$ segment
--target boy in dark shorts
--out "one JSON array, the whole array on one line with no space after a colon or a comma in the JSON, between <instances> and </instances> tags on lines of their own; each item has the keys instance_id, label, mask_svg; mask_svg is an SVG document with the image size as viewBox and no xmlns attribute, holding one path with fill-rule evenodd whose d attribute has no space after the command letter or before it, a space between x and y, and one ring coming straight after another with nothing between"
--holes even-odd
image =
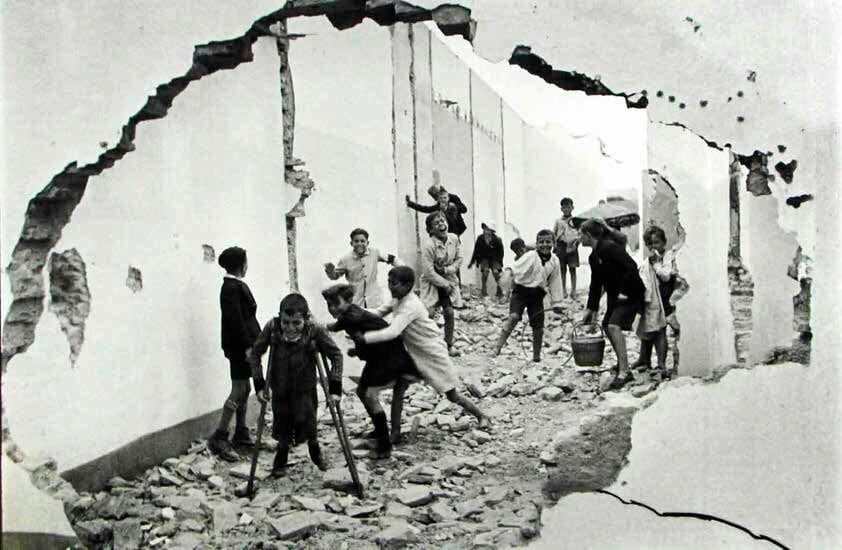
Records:
<instances>
[{"instance_id":1,"label":"boy in dark shorts","mask_svg":"<svg viewBox=\"0 0 842 550\"><path fill-rule=\"evenodd\" d=\"M235 416L235 429L233 437L233 444L241 446L253 446L246 423L247 403L250 391L249 380L252 376L252 370L247 358L248 353L261 329L256 318L256 302L247 284L242 280L246 273L248 266L246 251L239 247L229 247L219 255L218 264L226 270L220 294L222 349L230 364L230 373L232 388L223 406L221 418L217 429L208 441L208 450L227 461L237 461L241 458L234 450L228 440L228 430L232 416ZM256 393L262 390L262 380L256 377L254 381Z\"/></svg>"},{"instance_id":2,"label":"boy in dark shorts","mask_svg":"<svg viewBox=\"0 0 842 550\"><path fill-rule=\"evenodd\" d=\"M278 443L272 474L277 478L285 474L290 445L296 445L307 441L311 460L321 471L329 468L321 452L317 438L317 411L318 403L317 390L318 382L316 353L324 353L332 366L328 375L330 399L337 403L341 399L342 353L326 330L312 321L306 299L299 294L291 293L280 302L279 315L268 322L255 341L251 359L262 382L260 358L271 348L267 374L271 396L273 416L272 436ZM269 399L265 392L260 399Z\"/></svg>"},{"instance_id":3,"label":"boy in dark shorts","mask_svg":"<svg viewBox=\"0 0 842 550\"><path fill-rule=\"evenodd\" d=\"M490 271L497 286L496 296L498 299L503 297L500 281L504 251L502 240L497 236L495 228L492 223L482 223L481 225L483 232L476 240L471 259L468 265L469 270L475 264L479 266L481 273L481 280L482 282L481 293L483 297L487 296L487 280Z\"/></svg>"},{"instance_id":4,"label":"boy in dark shorts","mask_svg":"<svg viewBox=\"0 0 842 550\"><path fill-rule=\"evenodd\" d=\"M575 299L577 275L576 270L580 265L578 249L579 243L579 235L572 222L572 213L574 205L571 198L565 197L559 202L563 216L556 220L553 231L555 239L555 252L560 261L562 289L564 297L568 297L566 278L568 269L570 274L571 288L570 297Z\"/></svg>"},{"instance_id":5,"label":"boy in dark shorts","mask_svg":"<svg viewBox=\"0 0 842 550\"><path fill-rule=\"evenodd\" d=\"M509 316L504 323L494 349L493 356L498 356L514 328L521 319L524 311L527 311L532 329L533 361L540 362L543 339L544 315L543 300L549 289L554 312L561 313L562 293L560 283L561 274L559 260L552 253L554 236L551 231L545 229L538 232L536 239L536 249L527 251L526 246L522 239L516 239L510 244L517 257L513 268L507 268L511 271L514 284L510 300Z\"/></svg>"},{"instance_id":6,"label":"boy in dark shorts","mask_svg":"<svg viewBox=\"0 0 842 550\"><path fill-rule=\"evenodd\" d=\"M404 394L411 380L420 377L400 338L376 344L360 344L348 351L350 356L356 356L365 363L356 392L373 422L377 444L376 455L378 459L391 457L392 443L400 440L402 406ZM350 285L338 284L325 289L322 294L326 301L329 312L337 320L326 328L331 331L345 330L349 336L386 328L389 324L380 317L352 303L354 296L354 290ZM393 396L391 408L391 437L386 417L378 398L378 393L386 386L393 386Z\"/></svg>"}]
</instances>

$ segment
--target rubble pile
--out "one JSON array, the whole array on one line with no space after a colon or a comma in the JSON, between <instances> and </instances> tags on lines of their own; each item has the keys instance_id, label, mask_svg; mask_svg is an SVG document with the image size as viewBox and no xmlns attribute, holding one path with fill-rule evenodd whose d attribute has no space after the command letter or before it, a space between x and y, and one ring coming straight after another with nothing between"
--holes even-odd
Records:
<instances>
[{"instance_id":1,"label":"rubble pile","mask_svg":"<svg viewBox=\"0 0 842 550\"><path fill-rule=\"evenodd\" d=\"M132 480L112 478L103 492L84 494L65 508L83 544L93 548L288 548L304 546L318 548L434 547L489 548L521 544L539 535L541 507L551 504L542 493L552 461L544 460L555 435L591 415L602 400L599 369L578 369L570 357L569 335L582 310L581 301L566 300L566 312L559 316L548 312L544 360L533 364L527 327L521 344L519 326L498 359L488 357L508 308L507 303L473 297L469 308L457 312L457 347L464 354L454 360L465 390L494 421L490 431L478 430L476 420L420 382L411 386L406 395L402 429L405 441L394 448L390 459L374 460L374 440L365 438L373 427L358 399L348 389L342 405L350 439L366 498L356 498L329 413L320 408L319 439L333 468L321 473L309 460L305 444L292 450L285 478L270 477L275 442L264 441L257 468L256 493L252 499L236 497L235 490L244 486L250 467L250 449L239 449L242 462L226 463L210 453L202 441L196 442L185 455L169 459ZM658 385L643 372L628 393L643 395ZM605 366L614 365L607 346ZM388 404L390 396L386 391L381 397Z\"/></svg>"}]
</instances>

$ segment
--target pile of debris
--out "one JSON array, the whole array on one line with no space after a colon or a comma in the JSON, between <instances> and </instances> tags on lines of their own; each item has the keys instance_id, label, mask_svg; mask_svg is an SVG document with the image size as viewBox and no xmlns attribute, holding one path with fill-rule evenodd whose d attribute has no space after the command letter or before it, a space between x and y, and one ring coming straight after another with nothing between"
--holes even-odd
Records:
<instances>
[{"instance_id":1,"label":"pile of debris","mask_svg":"<svg viewBox=\"0 0 842 550\"><path fill-rule=\"evenodd\" d=\"M550 503L541 491L547 479L548 451L555 434L578 424L602 400L599 370L577 369L570 359L569 336L574 320L581 316L582 304L570 299L566 314L547 314L547 345L542 363L532 363L528 327L520 340L518 328L499 359L487 357L507 312L507 305L488 299L471 299L469 309L457 312L457 345L464 354L456 360L459 375L478 404L494 418L491 431L478 430L474 419L423 384L413 384L407 393L404 414L405 443L396 446L390 459L374 460L374 441L364 437L372 428L361 403L350 392L341 403L365 494L362 500L353 495L353 488L329 415L320 410L319 439L334 467L322 473L310 463L305 446L292 449L287 476L277 479L270 477L275 442L264 442L257 469L257 494L251 499L237 497L234 490L243 486L249 472L248 449L242 449L243 461L233 464L218 459L197 441L185 455L167 460L132 481L114 477L103 492L84 494L66 510L82 542L91 548L195 548L199 547L282 548L297 546L306 537L306 546L330 548L401 547L439 547L447 543L456 547L485 548L522 544L539 534L541 508ZM631 392L652 391L655 382L643 380Z\"/></svg>"}]
</instances>

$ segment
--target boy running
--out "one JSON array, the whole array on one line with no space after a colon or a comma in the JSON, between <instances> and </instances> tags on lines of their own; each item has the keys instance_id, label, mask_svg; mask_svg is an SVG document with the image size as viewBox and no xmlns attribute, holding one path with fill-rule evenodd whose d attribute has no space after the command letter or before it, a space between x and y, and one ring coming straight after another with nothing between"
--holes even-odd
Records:
<instances>
[{"instance_id":1,"label":"boy running","mask_svg":"<svg viewBox=\"0 0 842 550\"><path fill-rule=\"evenodd\" d=\"M329 262L324 265L326 275L332 280L336 280L344 275L349 284L354 288L354 294L353 303L361 307L373 308L377 307L383 303L381 290L377 280L377 272L378 262L383 262L395 266L402 265L399 259L392 254L384 255L377 249L369 246L369 234L365 229L357 228L350 233L351 252L342 257L336 265Z\"/></svg>"}]
</instances>

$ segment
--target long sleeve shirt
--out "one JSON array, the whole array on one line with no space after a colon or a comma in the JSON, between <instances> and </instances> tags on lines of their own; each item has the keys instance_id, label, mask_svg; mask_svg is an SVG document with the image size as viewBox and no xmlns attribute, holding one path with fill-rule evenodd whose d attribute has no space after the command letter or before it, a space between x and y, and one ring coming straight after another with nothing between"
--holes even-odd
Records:
<instances>
[{"instance_id":1,"label":"long sleeve shirt","mask_svg":"<svg viewBox=\"0 0 842 550\"><path fill-rule=\"evenodd\" d=\"M226 274L224 278L220 293L221 325L221 346L225 353L226 357L239 357L245 354L246 350L251 347L260 330L260 326L255 316L257 307L253 296L247 284L240 279Z\"/></svg>"},{"instance_id":2,"label":"long sleeve shirt","mask_svg":"<svg viewBox=\"0 0 842 550\"><path fill-rule=\"evenodd\" d=\"M354 289L353 303L361 307L376 307L383 303L382 292L377 280L377 274L378 262L389 262L389 257L382 254L377 248L369 247L362 256L353 251L341 258L334 270L336 277L345 276L348 282ZM392 255L392 265L397 266L403 265L399 259Z\"/></svg>"},{"instance_id":3,"label":"long sleeve shirt","mask_svg":"<svg viewBox=\"0 0 842 550\"><path fill-rule=\"evenodd\" d=\"M511 269L514 284L529 288L542 288L550 294L553 307L560 304L563 299L563 291L561 283L561 272L560 263L557 257L552 254L548 260L543 261L536 250L529 250L516 260Z\"/></svg>"},{"instance_id":4,"label":"long sleeve shirt","mask_svg":"<svg viewBox=\"0 0 842 550\"><path fill-rule=\"evenodd\" d=\"M485 235L480 235L476 240L472 255L468 265L475 264L482 260L488 260L501 266L504 254L504 249L502 241L498 236L494 235L491 237L490 242L486 239Z\"/></svg>"},{"instance_id":5,"label":"long sleeve shirt","mask_svg":"<svg viewBox=\"0 0 842 550\"><path fill-rule=\"evenodd\" d=\"M410 292L400 300L395 300L375 310L376 315L383 316L391 312L393 316L388 327L365 333L363 337L366 344L372 344L392 340L402 336L406 350L412 358L420 374L434 389L443 394L457 386L457 380L440 329L434 320L430 318L426 307L414 293Z\"/></svg>"},{"instance_id":6,"label":"long sleeve shirt","mask_svg":"<svg viewBox=\"0 0 842 550\"><path fill-rule=\"evenodd\" d=\"M594 246L589 258L589 262L591 270L591 280L587 305L587 309L597 312L603 289L606 291L609 308L613 307L619 294L624 294L630 301L642 303L645 291L644 285L640 277L636 263L621 246L609 239L601 239Z\"/></svg>"},{"instance_id":7,"label":"long sleeve shirt","mask_svg":"<svg viewBox=\"0 0 842 550\"><path fill-rule=\"evenodd\" d=\"M458 306L461 302L461 296L457 274L462 265L463 260L458 237L449 232L444 242L432 236L423 246L421 252L421 276L419 284L422 302L429 308L434 306L439 300L438 289L453 284L453 289L450 294L452 302Z\"/></svg>"},{"instance_id":8,"label":"long sleeve shirt","mask_svg":"<svg viewBox=\"0 0 842 550\"><path fill-rule=\"evenodd\" d=\"M462 214L467 213L467 208L458 196L451 193L449 196L449 204L447 208L444 212L448 225L448 232L461 236L466 231L467 227L464 221ZM439 204L429 205L423 205L409 200L408 207L420 212L427 213L435 212L440 210Z\"/></svg>"}]
</instances>

